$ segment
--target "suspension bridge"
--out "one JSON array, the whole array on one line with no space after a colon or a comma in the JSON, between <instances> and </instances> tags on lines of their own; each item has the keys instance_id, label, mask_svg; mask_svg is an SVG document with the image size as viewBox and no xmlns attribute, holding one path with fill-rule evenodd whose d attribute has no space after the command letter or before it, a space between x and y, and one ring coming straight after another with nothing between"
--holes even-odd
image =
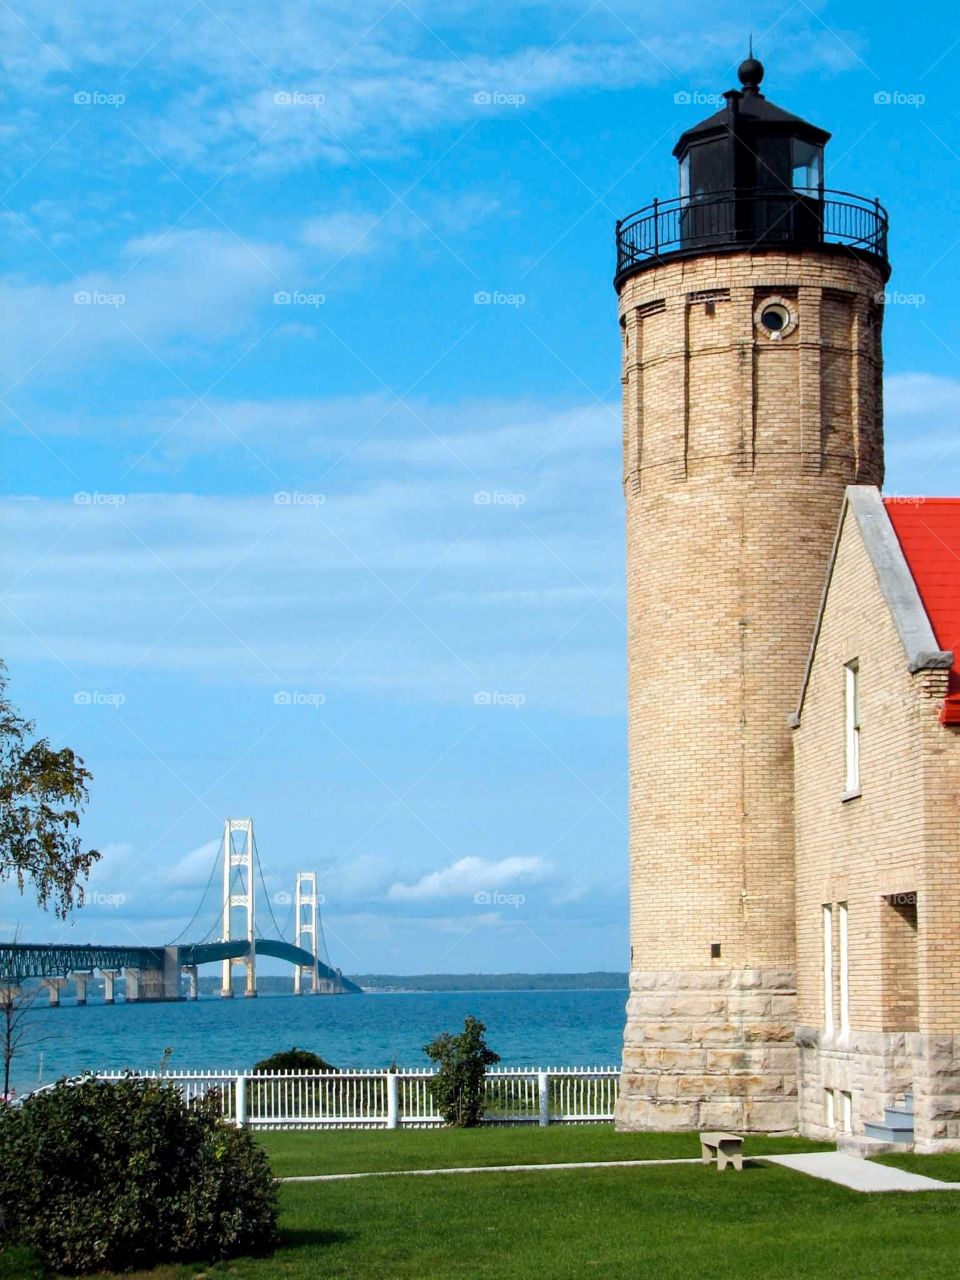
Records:
<instances>
[{"instance_id":1,"label":"suspension bridge","mask_svg":"<svg viewBox=\"0 0 960 1280\"><path fill-rule=\"evenodd\" d=\"M361 994L361 989L331 965L324 936L315 872L297 871L294 894L278 893L274 901L291 906L284 928L278 924L266 886L251 819L226 819L223 836L198 908L184 930L169 943L158 946L141 945L0 943L0 987L16 991L25 981L38 979L49 991L50 1004L59 1005L61 989L71 980L75 985L77 1004L86 1004L88 984L99 973L103 981L105 1003L115 1003L117 979L123 978L125 1002L181 1000L186 976L186 999L199 998L199 966L216 963L221 964L221 997L234 997L234 967L243 968L243 996L257 996L257 957L272 957L293 965L293 994ZM273 932L263 933L258 918L258 882Z\"/></svg>"}]
</instances>

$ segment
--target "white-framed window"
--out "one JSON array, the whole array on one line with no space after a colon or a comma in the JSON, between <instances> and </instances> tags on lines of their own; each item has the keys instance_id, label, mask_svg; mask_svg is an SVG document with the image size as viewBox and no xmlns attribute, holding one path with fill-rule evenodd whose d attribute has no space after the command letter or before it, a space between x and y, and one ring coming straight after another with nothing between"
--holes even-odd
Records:
<instances>
[{"instance_id":1,"label":"white-framed window","mask_svg":"<svg viewBox=\"0 0 960 1280\"><path fill-rule=\"evenodd\" d=\"M680 162L679 173L680 182L679 185L679 192L681 204L685 205L689 202L690 194L690 156L688 151Z\"/></svg>"},{"instance_id":2,"label":"white-framed window","mask_svg":"<svg viewBox=\"0 0 960 1280\"><path fill-rule=\"evenodd\" d=\"M833 967L833 909L831 904L824 904L822 910L823 950L823 974L824 1030L828 1033L834 1032Z\"/></svg>"},{"instance_id":3,"label":"white-framed window","mask_svg":"<svg viewBox=\"0 0 960 1280\"><path fill-rule=\"evenodd\" d=\"M860 668L858 658L845 664L845 741L846 793L854 793L860 790Z\"/></svg>"},{"instance_id":4,"label":"white-framed window","mask_svg":"<svg viewBox=\"0 0 960 1280\"><path fill-rule=\"evenodd\" d=\"M841 1091L840 1095L841 1101L841 1125L843 1132L850 1133L853 1127L852 1104L852 1093L847 1091Z\"/></svg>"},{"instance_id":5,"label":"white-framed window","mask_svg":"<svg viewBox=\"0 0 960 1280\"><path fill-rule=\"evenodd\" d=\"M849 950L848 905L845 901L838 904L838 931L839 953L838 957L839 975L839 1025L841 1034L847 1033L850 1028L849 987Z\"/></svg>"},{"instance_id":6,"label":"white-framed window","mask_svg":"<svg viewBox=\"0 0 960 1280\"><path fill-rule=\"evenodd\" d=\"M827 1129L834 1130L836 1124L835 1101L835 1097L833 1089L824 1089L825 1113L825 1125Z\"/></svg>"},{"instance_id":7,"label":"white-framed window","mask_svg":"<svg viewBox=\"0 0 960 1280\"><path fill-rule=\"evenodd\" d=\"M795 137L792 141L792 185L795 189L811 194L821 190L823 182L823 148Z\"/></svg>"}]
</instances>

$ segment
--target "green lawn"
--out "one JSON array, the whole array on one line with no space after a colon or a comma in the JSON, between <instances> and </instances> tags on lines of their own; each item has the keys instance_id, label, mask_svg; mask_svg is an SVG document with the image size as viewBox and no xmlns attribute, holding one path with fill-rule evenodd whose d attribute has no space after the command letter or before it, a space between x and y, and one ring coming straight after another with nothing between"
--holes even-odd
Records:
<instances>
[{"instance_id":1,"label":"green lawn","mask_svg":"<svg viewBox=\"0 0 960 1280\"><path fill-rule=\"evenodd\" d=\"M894 1166L908 1171L925 1175L940 1180L960 1183L960 1153L936 1155L917 1155L913 1153L891 1154L874 1157L875 1162Z\"/></svg>"},{"instance_id":2,"label":"green lawn","mask_svg":"<svg viewBox=\"0 0 960 1280\"><path fill-rule=\"evenodd\" d=\"M605 1160L664 1159L700 1156L699 1141L695 1133L617 1134L611 1125L497 1128L489 1127L470 1130L436 1130L289 1132L265 1133L259 1136L277 1176L370 1171ZM827 1145L798 1139L775 1139L755 1137L746 1139L745 1150L748 1154L833 1149Z\"/></svg>"},{"instance_id":3,"label":"green lawn","mask_svg":"<svg viewBox=\"0 0 960 1280\"><path fill-rule=\"evenodd\" d=\"M143 1274L157 1280L415 1280L580 1280L584 1277L743 1280L869 1280L896 1276L903 1280L955 1280L960 1252L960 1198L950 1193L867 1196L773 1166L748 1166L742 1174L692 1164L648 1167L392 1178L320 1184L285 1184L281 1189L283 1245L273 1256L201 1268L164 1268ZM530 1163L572 1159L667 1158L698 1153L695 1134L616 1135L608 1126L574 1128L384 1133L264 1134L277 1174L476 1163ZM747 1151L811 1149L816 1144L748 1138ZM35 1275L22 1266L0 1274L19 1280Z\"/></svg>"}]
</instances>

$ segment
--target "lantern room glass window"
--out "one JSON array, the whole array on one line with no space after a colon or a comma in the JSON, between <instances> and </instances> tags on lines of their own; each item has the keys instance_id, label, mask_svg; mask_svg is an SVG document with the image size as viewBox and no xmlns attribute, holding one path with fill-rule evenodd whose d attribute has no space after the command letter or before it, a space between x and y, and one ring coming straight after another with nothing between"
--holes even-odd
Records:
<instances>
[{"instance_id":1,"label":"lantern room glass window","mask_svg":"<svg viewBox=\"0 0 960 1280\"><path fill-rule=\"evenodd\" d=\"M730 165L730 147L728 138L717 138L693 144L680 160L680 174L681 196L695 201L706 195L730 190L735 184Z\"/></svg>"},{"instance_id":2,"label":"lantern room glass window","mask_svg":"<svg viewBox=\"0 0 960 1280\"><path fill-rule=\"evenodd\" d=\"M792 142L792 187L799 191L820 191L823 183L823 147L793 137Z\"/></svg>"}]
</instances>

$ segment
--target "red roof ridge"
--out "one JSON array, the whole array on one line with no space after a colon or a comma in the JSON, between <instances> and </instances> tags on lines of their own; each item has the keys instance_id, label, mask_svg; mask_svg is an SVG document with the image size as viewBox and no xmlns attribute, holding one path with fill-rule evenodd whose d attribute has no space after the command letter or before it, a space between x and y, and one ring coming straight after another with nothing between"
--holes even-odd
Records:
<instances>
[{"instance_id":1,"label":"red roof ridge","mask_svg":"<svg viewBox=\"0 0 960 1280\"><path fill-rule=\"evenodd\" d=\"M943 724L960 725L960 497L909 497L894 495L883 497L884 505L938 642L942 649L954 655L948 678L948 691L941 717Z\"/></svg>"}]
</instances>

